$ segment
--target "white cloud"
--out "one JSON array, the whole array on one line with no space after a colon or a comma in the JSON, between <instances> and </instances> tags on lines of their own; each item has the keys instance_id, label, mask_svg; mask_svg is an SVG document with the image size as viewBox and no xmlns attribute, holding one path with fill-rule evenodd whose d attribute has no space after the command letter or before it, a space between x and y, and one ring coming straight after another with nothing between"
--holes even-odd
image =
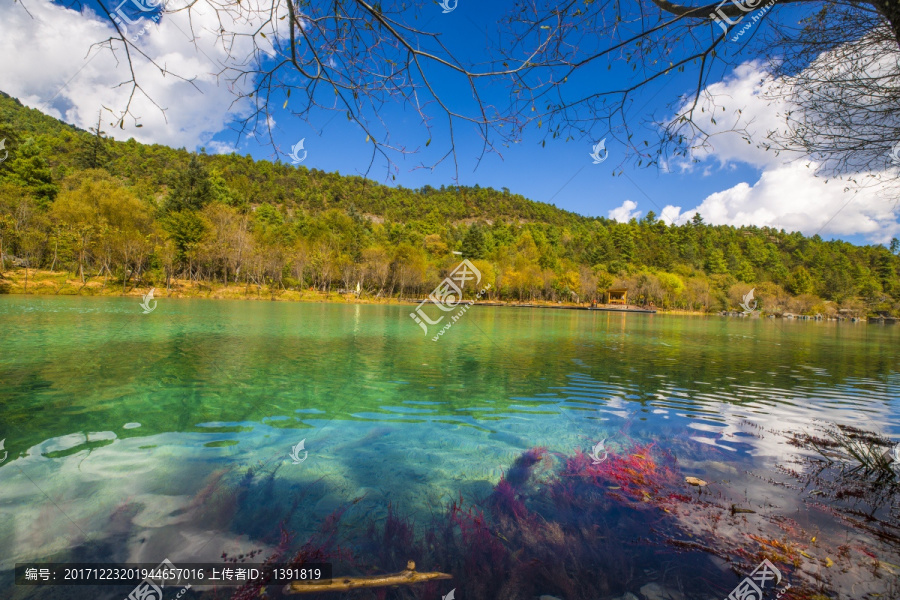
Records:
<instances>
[{"instance_id":1,"label":"white cloud","mask_svg":"<svg viewBox=\"0 0 900 600\"><path fill-rule=\"evenodd\" d=\"M761 168L780 165L785 159L761 148L753 141L748 142L747 137L734 132L735 129L746 129L752 140L763 139L768 131L777 129L783 124L780 116L788 107L787 103L768 100L763 95L764 89L772 83L772 78L763 68L760 62L755 61L742 64L728 77L705 88L695 111L695 118L704 126L704 132L710 136L705 144L694 148L690 157L680 162L668 164L669 168L676 167L682 171L691 171L699 164L714 162L721 168L733 168L737 162ZM689 104L685 102L679 111Z\"/></svg>"},{"instance_id":2,"label":"white cloud","mask_svg":"<svg viewBox=\"0 0 900 600\"><path fill-rule=\"evenodd\" d=\"M693 157L700 163L669 164L688 172L698 164L708 170L713 164L717 171L731 171L737 163L756 167L760 172L758 180L740 182L727 189L711 194L695 207L682 211L681 207L666 206L660 217L666 222L684 223L696 212L711 224L768 226L791 231L800 231L807 235L840 236L861 235L875 243L883 243L900 234L895 204L889 200L885 187L877 182L880 172L876 171L856 174L855 180L876 182L871 185L846 189L846 181L814 176L819 164L805 160L790 160L784 155L779 156L758 147L756 143L748 143L744 136L728 131L737 125L745 127L753 140L763 139L768 131L776 129L783 123L778 116L790 107L783 103L774 103L762 96L764 86L771 82L771 78L758 63L747 63L736 69L734 75L708 87L709 96L715 96L716 109L708 96L700 104L709 115L715 110L717 124L708 123L713 133L708 145L695 151Z\"/></svg>"},{"instance_id":3,"label":"white cloud","mask_svg":"<svg viewBox=\"0 0 900 600\"><path fill-rule=\"evenodd\" d=\"M137 79L143 90L136 91L130 110L142 127L127 117L123 129L109 127L127 104L132 78L122 43L114 43L115 53L104 47L92 46L116 35L112 25L89 10L77 12L45 0L35 0L27 4L31 17L19 3L0 3L0 55L7 57L0 62L0 80L5 91L25 104L85 129L96 124L100 107L107 107L115 112L104 111L103 124L108 134L118 139L135 138L138 142L193 148L206 144L234 118L246 114L249 107L244 101L234 104L235 96L216 76L225 66L234 64L234 57L244 57L252 50L248 38L235 38L228 52L216 34L223 13L216 14L204 0L200 0L191 11L191 24L186 12L165 13L158 25L148 21L149 29L136 42L141 52L130 49ZM227 30L243 32L256 27L255 19L221 23ZM195 37L188 38L192 25Z\"/></svg>"},{"instance_id":4,"label":"white cloud","mask_svg":"<svg viewBox=\"0 0 900 600\"><path fill-rule=\"evenodd\" d=\"M673 205L667 205L662 211L659 217L661 220L671 225L673 222L680 223L681 207L671 206Z\"/></svg>"},{"instance_id":5,"label":"white cloud","mask_svg":"<svg viewBox=\"0 0 900 600\"><path fill-rule=\"evenodd\" d=\"M642 211L636 211L637 203L630 200L625 200L621 206L608 211L608 217L616 221L625 223L629 221L633 218L638 218Z\"/></svg>"},{"instance_id":6,"label":"white cloud","mask_svg":"<svg viewBox=\"0 0 900 600\"><path fill-rule=\"evenodd\" d=\"M206 146L207 150L215 154L230 154L236 151L235 145L228 142L214 141L209 141Z\"/></svg>"},{"instance_id":7,"label":"white cloud","mask_svg":"<svg viewBox=\"0 0 900 600\"><path fill-rule=\"evenodd\" d=\"M839 236L860 235L875 243L885 243L895 236L900 237L900 225L897 221L894 204L872 189L845 191L844 183L838 180L826 181L811 175L814 166L808 167L804 164L794 163L765 170L755 184L740 183L726 190L709 195L700 205L682 212L680 207L668 206L663 210L663 220L680 224L690 219L694 213L699 213L707 223L738 226L745 225L768 226L789 231L800 231L807 235Z\"/></svg>"}]
</instances>

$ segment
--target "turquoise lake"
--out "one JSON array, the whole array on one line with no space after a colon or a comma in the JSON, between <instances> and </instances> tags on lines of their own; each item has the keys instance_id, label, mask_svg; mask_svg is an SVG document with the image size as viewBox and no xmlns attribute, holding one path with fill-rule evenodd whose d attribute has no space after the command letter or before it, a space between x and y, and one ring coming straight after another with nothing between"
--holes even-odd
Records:
<instances>
[{"instance_id":1,"label":"turquoise lake","mask_svg":"<svg viewBox=\"0 0 900 600\"><path fill-rule=\"evenodd\" d=\"M825 423L850 425L900 441L900 327L854 323L473 307L436 342L410 319L411 306L396 306L159 299L155 311L143 315L137 298L0 297L0 433L7 455L0 467L0 598L125 598L128 589L14 586L11 572L16 562L210 562L258 549L263 558L274 551L282 527L302 541L343 505L348 529L384 525L391 510L421 527L454 500L481 503L521 454L534 447L546 447L550 462L590 451L602 440L610 455L633 453L634 445L651 444L677 457L678 478L697 477L709 483L704 492L685 485L684 496L702 492L723 507L742 505L755 512L722 518L721 527L741 536L740 528L760 515L795 522L819 571L832 577L827 597L856 599L899 592L891 568L900 564L897 547L831 513L809 509L816 497L780 469L803 451L787 443L786 433ZM681 598L723 599L742 578L716 558L686 553L657 558L634 554L633 580L609 583L609 593L589 599L643 598L687 580ZM840 555L816 551L814 537L870 552L886 565L873 572L851 550L841 571L825 565ZM195 589L182 598L228 598L222 591ZM467 583L459 578L433 597L441 599L455 584L459 600ZM543 594L568 600L558 588L522 595L523 600ZM704 583L690 577L694 569L710 569ZM687 513L679 513L681 531L692 530ZM408 597L401 588L386 597Z\"/></svg>"}]
</instances>

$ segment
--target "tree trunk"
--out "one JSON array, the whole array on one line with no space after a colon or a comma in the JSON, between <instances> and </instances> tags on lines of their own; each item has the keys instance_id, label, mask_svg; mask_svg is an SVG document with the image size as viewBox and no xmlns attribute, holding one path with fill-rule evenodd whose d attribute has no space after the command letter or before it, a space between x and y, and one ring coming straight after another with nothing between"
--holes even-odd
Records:
<instances>
[{"instance_id":1,"label":"tree trunk","mask_svg":"<svg viewBox=\"0 0 900 600\"><path fill-rule=\"evenodd\" d=\"M55 269L55 265L57 260L58 252L58 233L54 241L55 241L54 248L54 257L51 266L50 270L52 271Z\"/></svg>"}]
</instances>

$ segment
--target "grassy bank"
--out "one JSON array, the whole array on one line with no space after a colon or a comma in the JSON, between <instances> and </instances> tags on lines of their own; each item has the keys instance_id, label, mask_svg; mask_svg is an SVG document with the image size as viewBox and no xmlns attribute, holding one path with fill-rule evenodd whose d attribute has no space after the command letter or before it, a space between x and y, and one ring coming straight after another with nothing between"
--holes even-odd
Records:
<instances>
[{"instance_id":1,"label":"grassy bank","mask_svg":"<svg viewBox=\"0 0 900 600\"><path fill-rule=\"evenodd\" d=\"M326 302L360 304L417 304L421 299L387 297L368 294L364 292L358 296L354 293L325 292L313 289L295 290L264 286L231 284L226 286L220 282L196 281L172 279L167 291L165 282L149 282L139 286L128 285L124 290L120 280L98 276L86 277L84 283L75 273L29 269L26 277L25 269L7 269L0 276L0 294L25 294L47 296L75 296L142 297L153 287L155 298L198 298L309 302ZM515 306L525 304L536 307L587 306L586 303L536 301L532 302L505 302L491 299L491 305ZM657 309L661 312L697 315L708 314L704 312Z\"/></svg>"},{"instance_id":2,"label":"grassy bank","mask_svg":"<svg viewBox=\"0 0 900 600\"><path fill-rule=\"evenodd\" d=\"M180 279L171 279L167 290L165 282L148 282L136 287L132 284L124 287L121 281L101 276L86 277L84 282L73 273L42 270L29 270L27 276L24 269L6 270L0 277L0 294L19 294L77 296L125 296L142 297L153 287L155 298L196 298L262 300L380 304L399 303L399 299L361 295L358 299L355 293L345 294L315 290L288 290L278 287L236 284L225 285L221 283Z\"/></svg>"}]
</instances>

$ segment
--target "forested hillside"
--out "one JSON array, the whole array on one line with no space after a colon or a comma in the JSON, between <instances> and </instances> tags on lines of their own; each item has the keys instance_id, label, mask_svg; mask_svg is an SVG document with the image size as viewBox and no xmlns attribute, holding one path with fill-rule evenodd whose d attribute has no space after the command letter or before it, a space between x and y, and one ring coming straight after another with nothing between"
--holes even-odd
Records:
<instances>
[{"instance_id":1,"label":"forested hillside","mask_svg":"<svg viewBox=\"0 0 900 600\"><path fill-rule=\"evenodd\" d=\"M0 164L0 270L25 267L68 271L82 279L101 274L123 287L164 285L173 279L252 285L270 289L316 288L324 291L360 287L369 295L422 297L460 260L453 250L472 260L492 286L491 299L588 301L612 286L630 288L630 297L668 308L719 310L738 306L742 295L754 287L762 310L834 313L842 307L862 311L896 311L900 297L900 244L861 247L767 228L708 226L698 216L682 226L668 226L651 214L628 223L584 217L501 190L451 186L413 190L383 185L365 179L233 155L199 155L158 145L111 141L100 131L87 132L59 122L4 95L0 99L0 136L9 155Z\"/></svg>"}]
</instances>

